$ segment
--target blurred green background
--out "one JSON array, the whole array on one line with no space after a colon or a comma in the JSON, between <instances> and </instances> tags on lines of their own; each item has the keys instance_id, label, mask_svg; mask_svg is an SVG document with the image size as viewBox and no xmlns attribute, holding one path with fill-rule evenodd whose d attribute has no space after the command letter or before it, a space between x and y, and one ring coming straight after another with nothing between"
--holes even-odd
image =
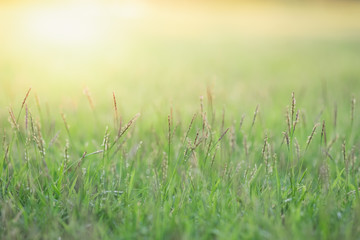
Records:
<instances>
[{"instance_id":1,"label":"blurred green background","mask_svg":"<svg viewBox=\"0 0 360 240\"><path fill-rule=\"evenodd\" d=\"M215 104L221 108L225 104L229 110L240 111L254 108L258 102L270 112L282 112L292 91L296 91L299 100L304 99L309 107L318 104L320 94L332 102L349 100L352 95L358 96L360 86L360 2L329 1L303 2L295 1L273 2L183 2L107 1L25 2L3 2L0 6L0 95L1 115L8 115L6 106L20 104L27 89L31 87L36 95L54 111L71 111L84 107L87 100L83 93L84 87L90 90L97 108L111 107L113 90L123 111L148 113L148 117L160 111L168 111L170 104L186 112L198 108L199 96L206 95L207 87L213 92Z\"/></svg>"}]
</instances>

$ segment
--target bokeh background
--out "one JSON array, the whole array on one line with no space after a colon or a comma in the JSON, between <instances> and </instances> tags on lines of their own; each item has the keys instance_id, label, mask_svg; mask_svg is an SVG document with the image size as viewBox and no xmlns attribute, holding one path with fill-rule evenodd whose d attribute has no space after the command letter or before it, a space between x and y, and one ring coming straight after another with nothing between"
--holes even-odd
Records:
<instances>
[{"instance_id":1,"label":"bokeh background","mask_svg":"<svg viewBox=\"0 0 360 240\"><path fill-rule=\"evenodd\" d=\"M148 117L172 105L187 111L198 107L199 96L206 95L208 88L213 93L214 103L221 108L226 105L227 109L238 111L248 108L253 109L258 102L266 109L283 111L292 91L296 91L299 101L306 98L310 107L322 99L331 103L357 95L360 89L360 1L198 1L32 1L0 1L0 94L1 114L7 114L7 106L20 104L29 86L34 94L53 111L76 110L85 106L87 99L83 94L84 88L91 92L96 108L112 105L112 91L116 93L119 106L123 111L148 113Z\"/></svg>"}]
</instances>

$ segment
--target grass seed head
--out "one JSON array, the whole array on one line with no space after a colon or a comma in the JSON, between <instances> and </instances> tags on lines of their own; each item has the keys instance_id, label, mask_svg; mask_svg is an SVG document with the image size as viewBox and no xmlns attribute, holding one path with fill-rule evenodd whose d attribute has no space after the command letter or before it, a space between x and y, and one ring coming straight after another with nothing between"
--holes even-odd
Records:
<instances>
[{"instance_id":1,"label":"grass seed head","mask_svg":"<svg viewBox=\"0 0 360 240\"><path fill-rule=\"evenodd\" d=\"M84 95L87 97L89 103L92 110L93 110L95 109L93 100L90 92L88 88L86 86L83 90Z\"/></svg>"},{"instance_id":2,"label":"grass seed head","mask_svg":"<svg viewBox=\"0 0 360 240\"><path fill-rule=\"evenodd\" d=\"M298 110L296 114L295 120L293 124L293 129L292 134L294 135L295 130L297 125L299 121L300 115L300 110Z\"/></svg>"},{"instance_id":3,"label":"grass seed head","mask_svg":"<svg viewBox=\"0 0 360 240\"><path fill-rule=\"evenodd\" d=\"M291 123L289 110L288 109L286 113L286 117L287 129L288 127L287 131L288 135L291 134Z\"/></svg>"},{"instance_id":4,"label":"grass seed head","mask_svg":"<svg viewBox=\"0 0 360 240\"><path fill-rule=\"evenodd\" d=\"M306 149L308 149L309 146L312 140L317 128L319 124L317 123L316 123L313 128L311 133L308 138L307 143Z\"/></svg>"},{"instance_id":5,"label":"grass seed head","mask_svg":"<svg viewBox=\"0 0 360 240\"><path fill-rule=\"evenodd\" d=\"M239 126L239 130L241 130L241 128L242 128L245 117L245 114L243 114L241 118Z\"/></svg>"},{"instance_id":6,"label":"grass seed head","mask_svg":"<svg viewBox=\"0 0 360 240\"><path fill-rule=\"evenodd\" d=\"M230 131L230 144L232 151L234 151L236 144L236 140L235 127L235 123L234 123L231 128Z\"/></svg>"},{"instance_id":7,"label":"grass seed head","mask_svg":"<svg viewBox=\"0 0 360 240\"><path fill-rule=\"evenodd\" d=\"M28 131L28 108L26 103L25 108L25 130L27 134Z\"/></svg>"},{"instance_id":8,"label":"grass seed head","mask_svg":"<svg viewBox=\"0 0 360 240\"><path fill-rule=\"evenodd\" d=\"M23 108L25 104L31 90L31 89L30 87L26 94L24 98L22 103L22 107L20 108Z\"/></svg>"},{"instance_id":9,"label":"grass seed head","mask_svg":"<svg viewBox=\"0 0 360 240\"><path fill-rule=\"evenodd\" d=\"M10 106L8 110L9 112L10 118L9 120L12 125L12 127L18 131L19 131L19 126L16 119L13 111L11 107Z\"/></svg>"},{"instance_id":10,"label":"grass seed head","mask_svg":"<svg viewBox=\"0 0 360 240\"><path fill-rule=\"evenodd\" d=\"M323 141L326 148L327 144L326 131L326 129L325 120L323 120L322 126L321 137L321 141Z\"/></svg>"},{"instance_id":11,"label":"grass seed head","mask_svg":"<svg viewBox=\"0 0 360 240\"><path fill-rule=\"evenodd\" d=\"M115 125L116 127L119 123L118 111L116 99L115 94L115 92L113 92L113 103L114 107L115 121Z\"/></svg>"},{"instance_id":12,"label":"grass seed head","mask_svg":"<svg viewBox=\"0 0 360 240\"><path fill-rule=\"evenodd\" d=\"M68 124L66 119L66 115L63 113L61 113L61 116L64 123L65 128L69 136L70 136L70 131L69 130L70 126Z\"/></svg>"},{"instance_id":13,"label":"grass seed head","mask_svg":"<svg viewBox=\"0 0 360 240\"><path fill-rule=\"evenodd\" d=\"M200 107L201 115L203 115L204 111L203 100L203 96L200 96Z\"/></svg>"},{"instance_id":14,"label":"grass seed head","mask_svg":"<svg viewBox=\"0 0 360 240\"><path fill-rule=\"evenodd\" d=\"M346 142L347 141L343 140L342 147L343 159L345 163L346 164L347 164L346 151Z\"/></svg>"},{"instance_id":15,"label":"grass seed head","mask_svg":"<svg viewBox=\"0 0 360 240\"><path fill-rule=\"evenodd\" d=\"M121 138L124 134L140 116L142 114L138 113L127 123L127 124L123 129L119 129L118 134L118 135L117 139Z\"/></svg>"},{"instance_id":16,"label":"grass seed head","mask_svg":"<svg viewBox=\"0 0 360 240\"><path fill-rule=\"evenodd\" d=\"M267 145L268 138L267 134L265 134L264 141L264 143L262 151L262 157L264 160L264 157Z\"/></svg>"},{"instance_id":17,"label":"grass seed head","mask_svg":"<svg viewBox=\"0 0 360 240\"><path fill-rule=\"evenodd\" d=\"M285 131L284 133L283 131L284 138L286 142L288 149L290 148L290 141L288 133Z\"/></svg>"},{"instance_id":18,"label":"grass seed head","mask_svg":"<svg viewBox=\"0 0 360 240\"><path fill-rule=\"evenodd\" d=\"M168 142L170 148L171 140L171 117L172 116L168 115Z\"/></svg>"},{"instance_id":19,"label":"grass seed head","mask_svg":"<svg viewBox=\"0 0 360 240\"><path fill-rule=\"evenodd\" d=\"M195 113L192 118L187 130L186 135L185 133L184 142L186 140L189 134L192 127L194 121L197 115L196 113Z\"/></svg>"},{"instance_id":20,"label":"grass seed head","mask_svg":"<svg viewBox=\"0 0 360 240\"><path fill-rule=\"evenodd\" d=\"M214 118L213 103L213 96L211 90L211 89L208 85L207 90L207 97L209 105L210 112L211 116L210 116L213 122Z\"/></svg>"},{"instance_id":21,"label":"grass seed head","mask_svg":"<svg viewBox=\"0 0 360 240\"><path fill-rule=\"evenodd\" d=\"M163 152L163 157L161 165L162 173L162 179L164 185L165 183L167 178L168 166L168 157L166 152Z\"/></svg>"},{"instance_id":22,"label":"grass seed head","mask_svg":"<svg viewBox=\"0 0 360 240\"><path fill-rule=\"evenodd\" d=\"M351 102L351 124L353 124L354 120L355 108L356 100L354 96L353 95Z\"/></svg>"},{"instance_id":23,"label":"grass seed head","mask_svg":"<svg viewBox=\"0 0 360 240\"><path fill-rule=\"evenodd\" d=\"M255 110L254 113L253 119L251 127L253 127L257 116L258 114L259 109L259 105L257 105Z\"/></svg>"},{"instance_id":24,"label":"grass seed head","mask_svg":"<svg viewBox=\"0 0 360 240\"><path fill-rule=\"evenodd\" d=\"M294 117L296 102L295 95L293 91L292 93L292 99L291 110L291 114L292 122L294 121Z\"/></svg>"}]
</instances>

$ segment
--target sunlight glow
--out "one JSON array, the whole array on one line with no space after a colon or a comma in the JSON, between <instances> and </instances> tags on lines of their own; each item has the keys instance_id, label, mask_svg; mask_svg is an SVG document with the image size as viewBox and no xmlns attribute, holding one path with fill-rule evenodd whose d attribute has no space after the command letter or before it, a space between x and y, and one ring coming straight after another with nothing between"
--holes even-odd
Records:
<instances>
[{"instance_id":1,"label":"sunlight glow","mask_svg":"<svg viewBox=\"0 0 360 240\"><path fill-rule=\"evenodd\" d=\"M113 21L124 21L141 17L143 10L143 6L135 3L125 3L114 5L106 4L86 4L68 5L52 7L45 7L32 9L27 15L26 28L29 36L39 42L56 44L57 45L93 45L103 38L104 34L114 25Z\"/></svg>"}]
</instances>

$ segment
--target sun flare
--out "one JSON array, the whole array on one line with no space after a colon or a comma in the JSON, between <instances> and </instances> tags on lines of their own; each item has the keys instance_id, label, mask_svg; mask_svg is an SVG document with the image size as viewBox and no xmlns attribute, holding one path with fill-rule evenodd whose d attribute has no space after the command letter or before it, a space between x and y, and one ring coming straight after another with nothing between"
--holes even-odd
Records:
<instances>
[{"instance_id":1,"label":"sun flare","mask_svg":"<svg viewBox=\"0 0 360 240\"><path fill-rule=\"evenodd\" d=\"M72 45L92 45L103 39L109 29L114 26L114 21L118 23L124 21L140 17L143 12L143 6L135 3L125 3L116 5L104 4L76 4L35 8L29 10L26 19L26 25L27 35L33 39L41 43L48 43L67 46Z\"/></svg>"}]
</instances>

